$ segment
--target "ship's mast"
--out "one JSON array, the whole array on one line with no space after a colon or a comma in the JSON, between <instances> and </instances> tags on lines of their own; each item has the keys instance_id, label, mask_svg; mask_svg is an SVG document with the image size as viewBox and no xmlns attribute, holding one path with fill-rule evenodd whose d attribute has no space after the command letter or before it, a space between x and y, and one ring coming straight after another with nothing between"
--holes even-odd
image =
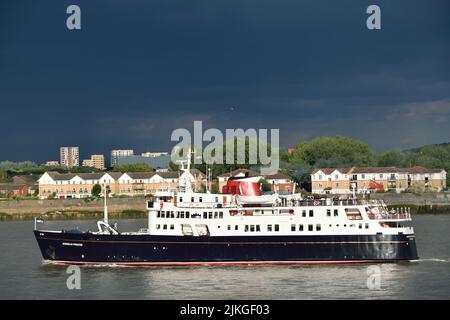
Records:
<instances>
[{"instance_id":1,"label":"ship's mast","mask_svg":"<svg viewBox=\"0 0 450 320\"><path fill-rule=\"evenodd\" d=\"M104 186L103 190L104 188L104 221L107 225L108 223L108 214L107 201L106 197L107 199L107 190L105 182L103 185Z\"/></svg>"}]
</instances>

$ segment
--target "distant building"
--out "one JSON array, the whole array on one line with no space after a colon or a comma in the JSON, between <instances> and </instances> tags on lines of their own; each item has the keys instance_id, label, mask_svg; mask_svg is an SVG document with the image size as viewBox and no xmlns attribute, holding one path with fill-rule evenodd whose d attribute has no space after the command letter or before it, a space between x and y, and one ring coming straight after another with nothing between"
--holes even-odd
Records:
<instances>
[{"instance_id":1,"label":"distant building","mask_svg":"<svg viewBox=\"0 0 450 320\"><path fill-rule=\"evenodd\" d=\"M110 164L112 168L118 164L118 159L122 157L134 156L134 150L130 149L127 150L112 150L111 153Z\"/></svg>"},{"instance_id":2,"label":"distant building","mask_svg":"<svg viewBox=\"0 0 450 320\"><path fill-rule=\"evenodd\" d=\"M392 190L396 192L402 192L409 188L420 190L440 191L446 188L446 171L443 169L432 169L417 166L410 168L382 167L363 167L341 168L329 168L315 169L311 174L312 192L318 194L352 194L354 189L356 193L365 193L373 191L387 191Z\"/></svg>"},{"instance_id":3,"label":"distant building","mask_svg":"<svg viewBox=\"0 0 450 320\"><path fill-rule=\"evenodd\" d=\"M48 167L53 166L58 166L60 165L58 161L55 161L51 160L53 161L48 161L44 163L44 166L50 166Z\"/></svg>"},{"instance_id":4,"label":"distant building","mask_svg":"<svg viewBox=\"0 0 450 320\"><path fill-rule=\"evenodd\" d=\"M91 155L91 158L86 160L83 160L82 166L87 167L92 167L96 168L100 170L104 170L105 168L105 162L104 155Z\"/></svg>"},{"instance_id":5,"label":"distant building","mask_svg":"<svg viewBox=\"0 0 450 320\"><path fill-rule=\"evenodd\" d=\"M121 165L134 164L143 163L147 164L151 167L156 170L165 169L169 168L169 166L171 159L170 155L166 154L168 155L164 155L155 157L147 157L136 155L120 157L117 158L117 165Z\"/></svg>"},{"instance_id":6,"label":"distant building","mask_svg":"<svg viewBox=\"0 0 450 320\"><path fill-rule=\"evenodd\" d=\"M61 147L60 150L60 165L68 168L75 167L79 166L79 147Z\"/></svg>"},{"instance_id":7,"label":"distant building","mask_svg":"<svg viewBox=\"0 0 450 320\"><path fill-rule=\"evenodd\" d=\"M146 153L142 153L141 156L146 157L156 157L167 156L168 154L168 152L144 152Z\"/></svg>"}]
</instances>

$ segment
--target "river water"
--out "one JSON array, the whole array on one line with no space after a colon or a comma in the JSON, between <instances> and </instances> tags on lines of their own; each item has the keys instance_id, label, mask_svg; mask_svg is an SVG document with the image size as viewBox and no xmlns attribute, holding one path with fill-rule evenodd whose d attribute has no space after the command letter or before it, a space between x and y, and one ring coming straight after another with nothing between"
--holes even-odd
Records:
<instances>
[{"instance_id":1,"label":"river water","mask_svg":"<svg viewBox=\"0 0 450 320\"><path fill-rule=\"evenodd\" d=\"M420 261L412 263L365 265L265 266L189 267L81 267L81 289L68 290L66 283L68 277L67 266L41 265L42 258L32 233L33 222L0 222L0 299L7 299L450 299L450 214L446 215L422 215L413 217ZM95 221L91 220L81 221L45 221L45 229L72 228L79 225L81 229L95 229ZM133 231L145 226L147 220L118 220L119 228L123 231ZM379 286L368 288L368 274L379 269Z\"/></svg>"}]
</instances>

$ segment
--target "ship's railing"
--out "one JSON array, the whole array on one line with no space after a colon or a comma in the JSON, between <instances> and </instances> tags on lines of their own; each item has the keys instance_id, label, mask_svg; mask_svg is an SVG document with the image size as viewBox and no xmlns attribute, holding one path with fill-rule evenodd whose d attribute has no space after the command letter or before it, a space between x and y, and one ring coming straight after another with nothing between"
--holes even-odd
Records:
<instances>
[{"instance_id":1,"label":"ship's railing","mask_svg":"<svg viewBox=\"0 0 450 320\"><path fill-rule=\"evenodd\" d=\"M379 200L352 199L304 199L300 200L292 200L282 201L282 205L295 206L351 206L362 205L381 206L385 206L384 202Z\"/></svg>"},{"instance_id":2,"label":"ship's railing","mask_svg":"<svg viewBox=\"0 0 450 320\"><path fill-rule=\"evenodd\" d=\"M369 211L370 210L367 214L369 219L374 220L411 220L411 215L410 208L403 208L393 209L389 211L384 207L370 207Z\"/></svg>"},{"instance_id":3,"label":"ship's railing","mask_svg":"<svg viewBox=\"0 0 450 320\"><path fill-rule=\"evenodd\" d=\"M327 199L301 199L303 200L286 199L280 198L280 202L273 204L262 204L257 207L286 207L319 206L349 206L364 205L380 207L380 209L387 211L386 206L384 202L380 200L350 199L337 200ZM179 202L175 205L180 208L212 208L210 209L219 208L230 208L238 206L235 202L228 203L206 202ZM257 206L253 205L247 205L250 206Z\"/></svg>"}]
</instances>

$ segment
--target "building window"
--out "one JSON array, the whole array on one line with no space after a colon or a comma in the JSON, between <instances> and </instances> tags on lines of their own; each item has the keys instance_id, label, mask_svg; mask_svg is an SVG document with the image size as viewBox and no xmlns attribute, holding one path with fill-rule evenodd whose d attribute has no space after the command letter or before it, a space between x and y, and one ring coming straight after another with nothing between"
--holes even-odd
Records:
<instances>
[{"instance_id":1,"label":"building window","mask_svg":"<svg viewBox=\"0 0 450 320\"><path fill-rule=\"evenodd\" d=\"M327 209L327 217L330 217L331 215L331 209Z\"/></svg>"},{"instance_id":2,"label":"building window","mask_svg":"<svg viewBox=\"0 0 450 320\"><path fill-rule=\"evenodd\" d=\"M309 217L313 217L314 213L314 211L313 210L309 210Z\"/></svg>"},{"instance_id":3,"label":"building window","mask_svg":"<svg viewBox=\"0 0 450 320\"><path fill-rule=\"evenodd\" d=\"M308 226L308 231L313 231L313 226L314 225L310 224Z\"/></svg>"},{"instance_id":4,"label":"building window","mask_svg":"<svg viewBox=\"0 0 450 320\"><path fill-rule=\"evenodd\" d=\"M235 229L237 232L238 229L238 225L235 225Z\"/></svg>"},{"instance_id":5,"label":"building window","mask_svg":"<svg viewBox=\"0 0 450 320\"><path fill-rule=\"evenodd\" d=\"M160 224L157 224L156 226L156 230L157 228L159 231L160 227Z\"/></svg>"},{"instance_id":6,"label":"building window","mask_svg":"<svg viewBox=\"0 0 450 320\"><path fill-rule=\"evenodd\" d=\"M300 224L299 227L299 231L303 231L303 224Z\"/></svg>"},{"instance_id":7,"label":"building window","mask_svg":"<svg viewBox=\"0 0 450 320\"><path fill-rule=\"evenodd\" d=\"M267 225L267 230L268 232L272 232L272 225Z\"/></svg>"},{"instance_id":8,"label":"building window","mask_svg":"<svg viewBox=\"0 0 450 320\"><path fill-rule=\"evenodd\" d=\"M189 218L190 217L190 213L188 212L186 212L186 218Z\"/></svg>"},{"instance_id":9,"label":"building window","mask_svg":"<svg viewBox=\"0 0 450 320\"><path fill-rule=\"evenodd\" d=\"M223 219L223 212L219 212L219 218L222 219Z\"/></svg>"},{"instance_id":10,"label":"building window","mask_svg":"<svg viewBox=\"0 0 450 320\"><path fill-rule=\"evenodd\" d=\"M191 197L191 202L194 202L194 197Z\"/></svg>"},{"instance_id":11,"label":"building window","mask_svg":"<svg viewBox=\"0 0 450 320\"><path fill-rule=\"evenodd\" d=\"M199 197L199 201L201 204L202 201L202 197Z\"/></svg>"},{"instance_id":12,"label":"building window","mask_svg":"<svg viewBox=\"0 0 450 320\"><path fill-rule=\"evenodd\" d=\"M369 224L367 223L365 223L365 229L369 229Z\"/></svg>"},{"instance_id":13,"label":"building window","mask_svg":"<svg viewBox=\"0 0 450 320\"><path fill-rule=\"evenodd\" d=\"M277 224L275 224L274 229L276 232L279 231L279 225Z\"/></svg>"},{"instance_id":14,"label":"building window","mask_svg":"<svg viewBox=\"0 0 450 320\"><path fill-rule=\"evenodd\" d=\"M245 225L244 232L248 232L249 230L249 226L247 225Z\"/></svg>"},{"instance_id":15,"label":"building window","mask_svg":"<svg viewBox=\"0 0 450 320\"><path fill-rule=\"evenodd\" d=\"M166 230L167 229L167 225L165 223L163 226L163 230Z\"/></svg>"},{"instance_id":16,"label":"building window","mask_svg":"<svg viewBox=\"0 0 450 320\"><path fill-rule=\"evenodd\" d=\"M250 225L250 232L254 232L255 230L255 225Z\"/></svg>"},{"instance_id":17,"label":"building window","mask_svg":"<svg viewBox=\"0 0 450 320\"><path fill-rule=\"evenodd\" d=\"M320 224L316 224L316 231L321 231L321 225Z\"/></svg>"},{"instance_id":18,"label":"building window","mask_svg":"<svg viewBox=\"0 0 450 320\"><path fill-rule=\"evenodd\" d=\"M261 230L260 229L260 225L256 225L256 232L260 232Z\"/></svg>"},{"instance_id":19,"label":"building window","mask_svg":"<svg viewBox=\"0 0 450 320\"><path fill-rule=\"evenodd\" d=\"M306 210L303 210L302 213L302 217L306 217Z\"/></svg>"},{"instance_id":20,"label":"building window","mask_svg":"<svg viewBox=\"0 0 450 320\"><path fill-rule=\"evenodd\" d=\"M180 203L183 202L183 198L181 197L179 197L179 201Z\"/></svg>"},{"instance_id":21,"label":"building window","mask_svg":"<svg viewBox=\"0 0 450 320\"><path fill-rule=\"evenodd\" d=\"M227 230L231 230L231 225L228 225L227 228Z\"/></svg>"},{"instance_id":22,"label":"building window","mask_svg":"<svg viewBox=\"0 0 450 320\"><path fill-rule=\"evenodd\" d=\"M291 224L291 231L296 231L296 225L295 224Z\"/></svg>"},{"instance_id":23,"label":"building window","mask_svg":"<svg viewBox=\"0 0 450 320\"><path fill-rule=\"evenodd\" d=\"M334 216L337 217L338 215L338 209L334 209Z\"/></svg>"},{"instance_id":24,"label":"building window","mask_svg":"<svg viewBox=\"0 0 450 320\"><path fill-rule=\"evenodd\" d=\"M362 224L360 222L358 225L359 230L360 229L362 229Z\"/></svg>"},{"instance_id":25,"label":"building window","mask_svg":"<svg viewBox=\"0 0 450 320\"><path fill-rule=\"evenodd\" d=\"M174 225L172 223L170 226L170 230L174 230Z\"/></svg>"}]
</instances>

